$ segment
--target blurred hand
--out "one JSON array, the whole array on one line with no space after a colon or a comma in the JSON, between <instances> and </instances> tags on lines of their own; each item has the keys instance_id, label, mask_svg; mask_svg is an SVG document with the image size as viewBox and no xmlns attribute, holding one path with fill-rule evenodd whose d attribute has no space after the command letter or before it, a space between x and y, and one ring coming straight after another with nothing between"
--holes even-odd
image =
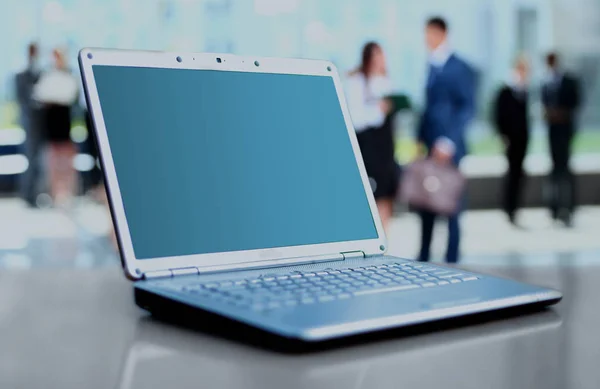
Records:
<instances>
[{"instance_id":1,"label":"blurred hand","mask_svg":"<svg viewBox=\"0 0 600 389\"><path fill-rule=\"evenodd\" d=\"M392 110L393 109L393 105L392 104L389 100L384 99L379 102L379 106L383 114L387 116Z\"/></svg>"},{"instance_id":2,"label":"blurred hand","mask_svg":"<svg viewBox=\"0 0 600 389\"><path fill-rule=\"evenodd\" d=\"M442 147L436 146L433 150L432 156L435 161L441 164L447 164L451 163L453 155L449 153L447 149Z\"/></svg>"}]
</instances>

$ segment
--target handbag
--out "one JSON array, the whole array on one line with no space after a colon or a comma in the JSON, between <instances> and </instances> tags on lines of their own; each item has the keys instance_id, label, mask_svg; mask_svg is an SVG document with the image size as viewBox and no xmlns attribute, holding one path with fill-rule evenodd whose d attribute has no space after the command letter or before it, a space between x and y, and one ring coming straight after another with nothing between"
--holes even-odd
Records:
<instances>
[{"instance_id":1,"label":"handbag","mask_svg":"<svg viewBox=\"0 0 600 389\"><path fill-rule=\"evenodd\" d=\"M450 164L441 164L431 159L422 159L411 163L405 170L401 182L400 192L401 200L410 206L417 209L429 211L439 215L448 216L454 215L459 211L461 199L465 189L466 184L466 180L462 173L454 166Z\"/></svg>"}]
</instances>

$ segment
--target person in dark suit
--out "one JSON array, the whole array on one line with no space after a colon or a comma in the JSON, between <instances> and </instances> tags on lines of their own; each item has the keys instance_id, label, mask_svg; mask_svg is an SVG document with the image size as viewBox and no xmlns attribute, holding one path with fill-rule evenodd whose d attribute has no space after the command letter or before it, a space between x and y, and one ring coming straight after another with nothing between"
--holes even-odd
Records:
<instances>
[{"instance_id":1,"label":"person in dark suit","mask_svg":"<svg viewBox=\"0 0 600 389\"><path fill-rule=\"evenodd\" d=\"M448 26L444 19L436 17L429 20L426 26L426 41L430 52L429 63L429 72L426 89L426 104L418 132L418 140L428 151L429 156L441 164L452 164L458 167L461 160L467 153L465 138L465 132L468 125L475 113L476 78L474 70L464 61L453 53L448 43ZM425 262L430 260L430 249L435 221L438 215L424 210L421 212L422 228L422 239L419 260ZM448 218L449 228L449 237L446 258L447 263L456 263L459 259L460 229L459 222L460 210Z\"/></svg>"},{"instance_id":2,"label":"person in dark suit","mask_svg":"<svg viewBox=\"0 0 600 389\"><path fill-rule=\"evenodd\" d=\"M558 54L552 53L547 56L546 60L549 72L549 80L543 85L542 96L548 130L550 150L553 165L550 177L551 193L550 208L553 219L562 221L566 226L571 226L573 213L576 205L576 198L574 177L569 165L571 154L571 146L576 130L576 116L581 103L581 96L579 82L575 76L561 69Z\"/></svg>"},{"instance_id":3,"label":"person in dark suit","mask_svg":"<svg viewBox=\"0 0 600 389\"><path fill-rule=\"evenodd\" d=\"M520 204L525 174L523 169L523 165L529 142L529 134L530 130L528 106L528 99L529 95L528 84L529 65L524 58L520 58L517 62L510 81L500 89L494 107L494 120L496 128L504 143L508 162L508 168L505 183L503 202L504 209L511 223L516 226L515 216Z\"/></svg>"},{"instance_id":4,"label":"person in dark suit","mask_svg":"<svg viewBox=\"0 0 600 389\"><path fill-rule=\"evenodd\" d=\"M28 47L28 63L26 69L16 75L15 81L16 95L19 112L20 123L26 135L24 146L24 151L29 164L27 169L22 176L20 180L20 194L23 200L30 206L36 206L36 200L39 193L39 189L42 176L42 170L41 157L43 150L43 138L40 126L40 116L41 112L39 106L32 97L34 88L40 77L40 73L37 67L38 53L38 48L35 43L31 43Z\"/></svg>"}]
</instances>

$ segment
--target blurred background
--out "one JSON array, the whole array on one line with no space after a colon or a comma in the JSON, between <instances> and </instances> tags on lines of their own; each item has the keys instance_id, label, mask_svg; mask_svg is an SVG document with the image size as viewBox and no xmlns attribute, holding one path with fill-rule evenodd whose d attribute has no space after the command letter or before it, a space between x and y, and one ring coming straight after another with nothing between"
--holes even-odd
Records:
<instances>
[{"instance_id":1,"label":"blurred background","mask_svg":"<svg viewBox=\"0 0 600 389\"><path fill-rule=\"evenodd\" d=\"M333 61L341 71L349 72L357 67L364 43L377 40L386 55L388 76L394 89L409 98L412 107L398 114L394 121L396 160L402 165L416 158L416 127L425 103L428 55L425 43L425 22L432 16L442 16L449 22L449 42L454 51L473 66L478 76L476 115L467 132L470 153L460 167L468 179L468 210L463 217L462 261L469 263L541 263L569 261L593 261L600 247L600 116L600 0L327 0L4 0L0 10L0 268L18 268L68 266L85 267L118 266L118 257L114 248L111 225L85 120L85 105L79 98L70 108L70 140L75 147L72 162L77 174L72 200L59 207L51 195L44 170L48 166L45 147L39 148L41 170L38 194L28 204L21 193L22 179L33 166L17 98L16 75L28 68L28 44L38 44L37 69L43 73L54 66L57 48L63 55L68 69L80 84L76 57L79 49L85 46L151 50L229 52L236 54L327 59ZM554 221L546 209L545 184L552 165L540 91L547 75L545 55L551 51L559 52L563 67L578 78L584 98L578 112L577 135L574 139L571 166L576 178L578 207L568 228ZM507 167L503 144L493 124L494 102L499 89L510 79L516 57L526 55L531 70L529 108L531 138L524 166L528 178L517 228L509 223L502 210L502 186ZM418 217L398 205L388 231L391 253L414 259L419 250L420 230ZM433 251L436 261L442 258L445 248L445 229L442 225L435 235Z\"/></svg>"}]
</instances>

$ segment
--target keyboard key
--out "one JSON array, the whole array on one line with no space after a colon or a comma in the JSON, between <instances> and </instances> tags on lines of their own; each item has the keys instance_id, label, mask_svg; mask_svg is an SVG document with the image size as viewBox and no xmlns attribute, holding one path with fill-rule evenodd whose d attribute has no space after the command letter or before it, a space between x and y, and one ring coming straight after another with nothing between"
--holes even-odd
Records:
<instances>
[{"instance_id":1,"label":"keyboard key","mask_svg":"<svg viewBox=\"0 0 600 389\"><path fill-rule=\"evenodd\" d=\"M462 281L461 280L456 278L453 278L448 281L452 284L454 284L461 283Z\"/></svg>"},{"instance_id":2,"label":"keyboard key","mask_svg":"<svg viewBox=\"0 0 600 389\"><path fill-rule=\"evenodd\" d=\"M266 307L268 309L276 309L280 307L281 307L281 303L276 301L271 301L273 302L269 302Z\"/></svg>"},{"instance_id":3,"label":"keyboard key","mask_svg":"<svg viewBox=\"0 0 600 389\"><path fill-rule=\"evenodd\" d=\"M330 295L321 295L323 296L319 296L318 299L319 302L323 302L334 301L335 299L335 297Z\"/></svg>"},{"instance_id":4,"label":"keyboard key","mask_svg":"<svg viewBox=\"0 0 600 389\"><path fill-rule=\"evenodd\" d=\"M387 288L373 289L364 290L360 291L357 291L353 293L356 297L357 296L382 293L400 291L405 290L416 289L420 288L419 286L415 285L407 285L403 286L395 286Z\"/></svg>"},{"instance_id":5,"label":"keyboard key","mask_svg":"<svg viewBox=\"0 0 600 389\"><path fill-rule=\"evenodd\" d=\"M459 278L464 282L478 280L478 277L474 276L467 276L469 277Z\"/></svg>"},{"instance_id":6,"label":"keyboard key","mask_svg":"<svg viewBox=\"0 0 600 389\"><path fill-rule=\"evenodd\" d=\"M437 285L441 286L445 285L449 285L451 283L447 281L439 281L438 280Z\"/></svg>"},{"instance_id":7,"label":"keyboard key","mask_svg":"<svg viewBox=\"0 0 600 389\"><path fill-rule=\"evenodd\" d=\"M305 304L306 305L315 303L317 301L313 298L309 298L311 297L307 298L302 298L300 302L301 304Z\"/></svg>"},{"instance_id":8,"label":"keyboard key","mask_svg":"<svg viewBox=\"0 0 600 389\"><path fill-rule=\"evenodd\" d=\"M341 300L346 299L348 299L352 297L353 296L349 293L341 293L337 295L337 298Z\"/></svg>"}]
</instances>

